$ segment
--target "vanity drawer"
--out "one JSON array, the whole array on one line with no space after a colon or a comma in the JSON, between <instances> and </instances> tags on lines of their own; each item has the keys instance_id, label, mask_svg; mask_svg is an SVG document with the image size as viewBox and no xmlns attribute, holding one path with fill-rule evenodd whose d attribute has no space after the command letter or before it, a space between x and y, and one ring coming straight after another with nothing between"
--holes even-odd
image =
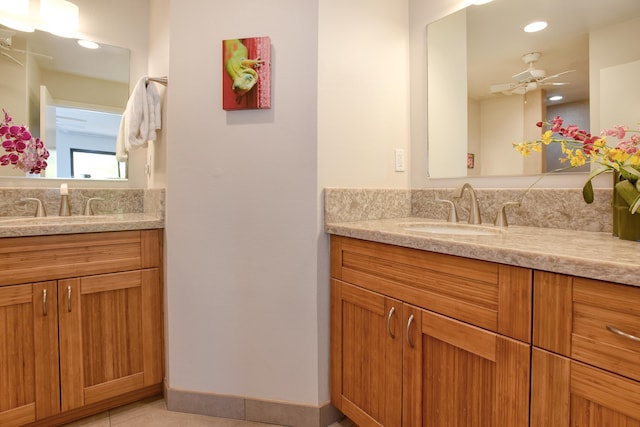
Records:
<instances>
[{"instance_id":1,"label":"vanity drawer","mask_svg":"<svg viewBox=\"0 0 640 427\"><path fill-rule=\"evenodd\" d=\"M0 238L0 263L3 267L0 271L0 286L91 275L156 267L160 265L161 243L162 236L158 230L137 230L96 233Z\"/></svg>"},{"instance_id":2,"label":"vanity drawer","mask_svg":"<svg viewBox=\"0 0 640 427\"><path fill-rule=\"evenodd\" d=\"M532 272L528 269L461 257L338 236L333 235L331 239L331 269L332 277L409 303L525 342L530 342L531 326Z\"/></svg>"},{"instance_id":3,"label":"vanity drawer","mask_svg":"<svg viewBox=\"0 0 640 427\"><path fill-rule=\"evenodd\" d=\"M544 310L546 300L557 298L560 302L551 313L544 313L534 310L534 344L583 362L640 381L640 292L640 287L630 286L595 280L546 273L540 274L536 273L534 304ZM550 315L544 322L537 317ZM552 290L564 285L565 289Z\"/></svg>"}]
</instances>

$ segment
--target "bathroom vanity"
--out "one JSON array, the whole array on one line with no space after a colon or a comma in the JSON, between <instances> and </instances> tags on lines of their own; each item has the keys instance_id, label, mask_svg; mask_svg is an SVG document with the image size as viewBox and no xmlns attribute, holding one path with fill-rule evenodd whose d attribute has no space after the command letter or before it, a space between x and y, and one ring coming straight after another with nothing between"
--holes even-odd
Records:
<instances>
[{"instance_id":1,"label":"bathroom vanity","mask_svg":"<svg viewBox=\"0 0 640 427\"><path fill-rule=\"evenodd\" d=\"M626 426L640 423L640 282L640 269L635 261L638 243L617 240L606 233L583 233L520 226L485 234L423 233L410 226L419 225L424 217L326 223L326 230L331 236L331 402L359 426L506 426L565 427L572 425L591 426Z\"/></svg>"},{"instance_id":2,"label":"bathroom vanity","mask_svg":"<svg viewBox=\"0 0 640 427\"><path fill-rule=\"evenodd\" d=\"M163 347L163 220L143 213L113 215L0 219L0 391L0 425L7 427L28 425L39 426L59 425L150 396L161 394L164 372Z\"/></svg>"}]
</instances>

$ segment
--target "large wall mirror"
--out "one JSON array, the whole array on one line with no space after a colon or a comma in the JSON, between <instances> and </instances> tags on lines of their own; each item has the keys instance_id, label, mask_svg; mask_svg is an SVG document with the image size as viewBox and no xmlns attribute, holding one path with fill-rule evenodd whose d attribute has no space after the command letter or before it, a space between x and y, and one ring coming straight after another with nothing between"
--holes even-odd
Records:
<instances>
[{"instance_id":1,"label":"large wall mirror","mask_svg":"<svg viewBox=\"0 0 640 427\"><path fill-rule=\"evenodd\" d=\"M43 31L28 33L16 31L0 25L0 107L6 109L14 119L14 123L27 125L33 134L41 137L51 153L48 168L39 176L46 178L111 179L127 179L127 165L115 160L115 144L121 117L129 97L130 59L130 49L100 44L98 49L89 49L79 46L76 39L59 37ZM0 168L0 176L23 177L25 173L9 166Z\"/></svg>"},{"instance_id":2,"label":"large wall mirror","mask_svg":"<svg viewBox=\"0 0 640 427\"><path fill-rule=\"evenodd\" d=\"M495 0L488 4L468 7L427 26L428 154L429 177L446 178L473 176L529 175L555 170L558 155L552 153L524 158L512 148L512 143L538 138L540 131L534 124L542 119L558 115L595 133L614 124L636 125L640 120L640 107L637 80L640 70L640 0L585 1L581 0ZM545 30L532 33L523 32L525 25L534 21L545 21L549 24ZM563 96L561 101L549 101L552 95Z\"/></svg>"}]
</instances>

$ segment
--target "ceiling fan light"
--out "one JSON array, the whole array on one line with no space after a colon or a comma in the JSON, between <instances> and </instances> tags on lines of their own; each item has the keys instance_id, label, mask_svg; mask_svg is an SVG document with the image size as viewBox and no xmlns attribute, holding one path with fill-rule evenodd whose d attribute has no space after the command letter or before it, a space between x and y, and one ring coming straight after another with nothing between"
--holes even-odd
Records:
<instances>
[{"instance_id":1,"label":"ceiling fan light","mask_svg":"<svg viewBox=\"0 0 640 427\"><path fill-rule=\"evenodd\" d=\"M536 21L528 24L524 27L524 31L528 33L536 32L540 31L544 29L548 26L548 23L544 21Z\"/></svg>"},{"instance_id":2,"label":"ceiling fan light","mask_svg":"<svg viewBox=\"0 0 640 427\"><path fill-rule=\"evenodd\" d=\"M90 49L97 49L100 47L98 43L89 40L81 39L77 41L77 44L85 48Z\"/></svg>"}]
</instances>

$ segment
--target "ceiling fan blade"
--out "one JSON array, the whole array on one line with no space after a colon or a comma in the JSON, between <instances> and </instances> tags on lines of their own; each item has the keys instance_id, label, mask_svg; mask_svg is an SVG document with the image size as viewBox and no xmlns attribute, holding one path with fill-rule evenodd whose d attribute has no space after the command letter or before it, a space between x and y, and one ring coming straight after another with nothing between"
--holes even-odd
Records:
<instances>
[{"instance_id":1,"label":"ceiling fan blade","mask_svg":"<svg viewBox=\"0 0 640 427\"><path fill-rule=\"evenodd\" d=\"M523 71L512 76L512 80L513 79L517 81L529 80L535 77L534 76L534 75L531 68L528 69Z\"/></svg>"},{"instance_id":2,"label":"ceiling fan blade","mask_svg":"<svg viewBox=\"0 0 640 427\"><path fill-rule=\"evenodd\" d=\"M519 85L512 83L506 83L502 84L498 84L492 85L490 87L490 92L493 93L503 93L506 91L510 91L516 88Z\"/></svg>"},{"instance_id":3,"label":"ceiling fan blade","mask_svg":"<svg viewBox=\"0 0 640 427\"><path fill-rule=\"evenodd\" d=\"M24 67L24 64L12 56L4 52L0 52L0 55L5 57L16 63L21 66Z\"/></svg>"},{"instance_id":4,"label":"ceiling fan blade","mask_svg":"<svg viewBox=\"0 0 640 427\"><path fill-rule=\"evenodd\" d=\"M548 82L540 81L539 83L540 85L549 86L561 86L568 85L571 83L565 82Z\"/></svg>"},{"instance_id":5,"label":"ceiling fan blade","mask_svg":"<svg viewBox=\"0 0 640 427\"><path fill-rule=\"evenodd\" d=\"M556 78L560 76L569 73L577 71L575 70L568 70L552 75L548 76L540 80L541 82L546 80Z\"/></svg>"}]
</instances>

